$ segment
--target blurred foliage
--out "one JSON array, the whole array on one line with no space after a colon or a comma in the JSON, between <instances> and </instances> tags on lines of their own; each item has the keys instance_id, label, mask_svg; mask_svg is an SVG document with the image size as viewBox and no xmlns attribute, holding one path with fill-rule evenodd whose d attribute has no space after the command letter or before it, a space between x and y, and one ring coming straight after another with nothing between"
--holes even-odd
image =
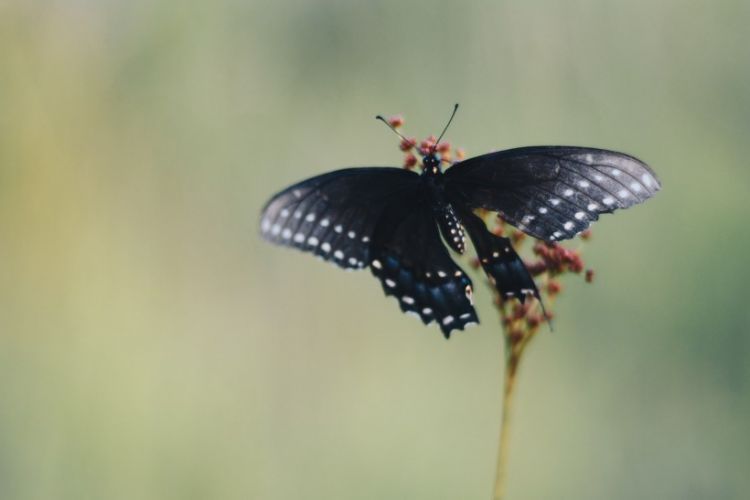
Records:
<instances>
[{"instance_id":1,"label":"blurred foliage","mask_svg":"<svg viewBox=\"0 0 750 500\"><path fill-rule=\"evenodd\" d=\"M476 292L482 325L446 342L439 333L403 316L367 273L344 273L304 255L269 247L257 237L258 212L268 195L292 182L339 166L400 163L391 134L371 118L377 113L405 112L414 135L436 133L456 100L463 105L447 139L473 153L529 144L580 144L627 151L651 163L663 182L664 190L650 203L599 221L586 261L598 274L594 285L572 283L558 304L555 334L541 334L525 358L515 413L509 498L746 498L750 492L750 385L747 286L750 101L750 4L745 1L426 2L268 1L9 1L0 7L0 498L279 499L485 498L491 492L500 408L502 340L490 293Z\"/></svg>"}]
</instances>

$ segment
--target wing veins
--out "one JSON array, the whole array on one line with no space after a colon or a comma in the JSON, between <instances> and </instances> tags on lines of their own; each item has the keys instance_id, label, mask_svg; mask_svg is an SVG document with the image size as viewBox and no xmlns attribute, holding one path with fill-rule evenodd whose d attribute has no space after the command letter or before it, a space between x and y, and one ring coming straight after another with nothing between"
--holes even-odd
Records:
<instances>
[{"instance_id":1,"label":"wing veins","mask_svg":"<svg viewBox=\"0 0 750 500\"><path fill-rule=\"evenodd\" d=\"M592 184L596 186L603 191L616 196L616 194L605 188L598 182L586 176L582 173L565 166L564 167L561 163L560 167L570 172L577 174L585 179ZM606 176L618 184L619 184L628 192L630 196L634 197L636 200L640 200L640 197L636 194L627 186L613 176L605 172L602 172L598 169L590 165L586 165Z\"/></svg>"}]
</instances>

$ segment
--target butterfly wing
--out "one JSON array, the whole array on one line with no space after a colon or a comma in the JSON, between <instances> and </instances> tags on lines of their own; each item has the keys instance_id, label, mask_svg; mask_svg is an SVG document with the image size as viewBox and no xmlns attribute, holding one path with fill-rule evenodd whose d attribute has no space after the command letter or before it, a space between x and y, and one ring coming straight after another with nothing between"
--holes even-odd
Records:
<instances>
[{"instance_id":1,"label":"butterfly wing","mask_svg":"<svg viewBox=\"0 0 750 500\"><path fill-rule=\"evenodd\" d=\"M341 267L353 269L362 268L369 264L371 243L374 230L385 208L395 200L406 197L419 188L419 175L403 169L386 167L370 167L339 170L311 178L291 186L272 197L263 209L261 217L261 232L264 238L274 243L294 247L303 251L311 252L327 261L332 261Z\"/></svg>"},{"instance_id":2,"label":"butterfly wing","mask_svg":"<svg viewBox=\"0 0 750 500\"><path fill-rule=\"evenodd\" d=\"M402 310L407 313L419 316L425 324L436 321L447 339L454 329L462 330L467 326L479 322L473 306L473 291L471 279L452 260L440 236L429 201L424 193L420 195L391 206L384 214L374 235L372 251L371 270L381 282L386 295L396 297Z\"/></svg>"},{"instance_id":3,"label":"butterfly wing","mask_svg":"<svg viewBox=\"0 0 750 500\"><path fill-rule=\"evenodd\" d=\"M570 239L585 229L603 213L609 213L619 208L626 208L649 199L661 188L655 173L643 162L626 154L600 149L565 146L535 146L507 150L475 157L456 164L445 172L447 188L453 195L463 197L472 208L484 208L500 212L507 221L534 237L550 241Z\"/></svg>"},{"instance_id":4,"label":"butterfly wing","mask_svg":"<svg viewBox=\"0 0 750 500\"><path fill-rule=\"evenodd\" d=\"M458 207L459 214L476 250L480 263L491 281L503 298L507 299L515 297L523 303L529 295L536 297L541 303L541 298L534 281L525 264L512 247L510 239L503 237L497 236L488 230L483 220L468 209L461 206L459 201L454 201L454 205Z\"/></svg>"}]
</instances>

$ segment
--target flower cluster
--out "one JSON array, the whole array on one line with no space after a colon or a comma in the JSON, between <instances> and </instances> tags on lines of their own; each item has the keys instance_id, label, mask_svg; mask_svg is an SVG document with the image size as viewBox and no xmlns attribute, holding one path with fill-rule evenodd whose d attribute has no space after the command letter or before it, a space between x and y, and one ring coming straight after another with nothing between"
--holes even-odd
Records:
<instances>
[{"instance_id":1,"label":"flower cluster","mask_svg":"<svg viewBox=\"0 0 750 500\"><path fill-rule=\"evenodd\" d=\"M499 311L508 349L508 358L519 358L523 350L545 321L551 322L554 315L550 307L563 289L561 278L568 274L584 275L586 282L593 282L593 270L586 268L579 249L572 249L555 242L547 242L533 238L512 227L499 216L494 216L495 225L493 233L510 238L520 255L529 255L523 261L535 280L546 309L542 309L540 302L528 300L522 304L515 300L506 300L493 288L496 306ZM581 241L588 241L592 237L589 229L581 234ZM493 219L489 214L485 214L485 219ZM480 266L478 262L474 266Z\"/></svg>"}]
</instances>

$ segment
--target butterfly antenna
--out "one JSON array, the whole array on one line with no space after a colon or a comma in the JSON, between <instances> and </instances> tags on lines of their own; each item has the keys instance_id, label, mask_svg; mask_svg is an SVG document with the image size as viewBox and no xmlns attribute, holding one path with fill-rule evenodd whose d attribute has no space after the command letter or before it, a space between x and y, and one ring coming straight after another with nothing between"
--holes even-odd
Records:
<instances>
[{"instance_id":1,"label":"butterfly antenna","mask_svg":"<svg viewBox=\"0 0 750 500\"><path fill-rule=\"evenodd\" d=\"M403 140L408 142L408 140L400 133L381 115L378 115L374 118L381 121L396 134Z\"/></svg>"},{"instance_id":2,"label":"butterfly antenna","mask_svg":"<svg viewBox=\"0 0 750 500\"><path fill-rule=\"evenodd\" d=\"M453 119L456 114L459 105L460 104L456 103L453 110L451 115L446 125L438 138L434 144L432 148L433 153L434 152L451 123Z\"/></svg>"}]
</instances>

